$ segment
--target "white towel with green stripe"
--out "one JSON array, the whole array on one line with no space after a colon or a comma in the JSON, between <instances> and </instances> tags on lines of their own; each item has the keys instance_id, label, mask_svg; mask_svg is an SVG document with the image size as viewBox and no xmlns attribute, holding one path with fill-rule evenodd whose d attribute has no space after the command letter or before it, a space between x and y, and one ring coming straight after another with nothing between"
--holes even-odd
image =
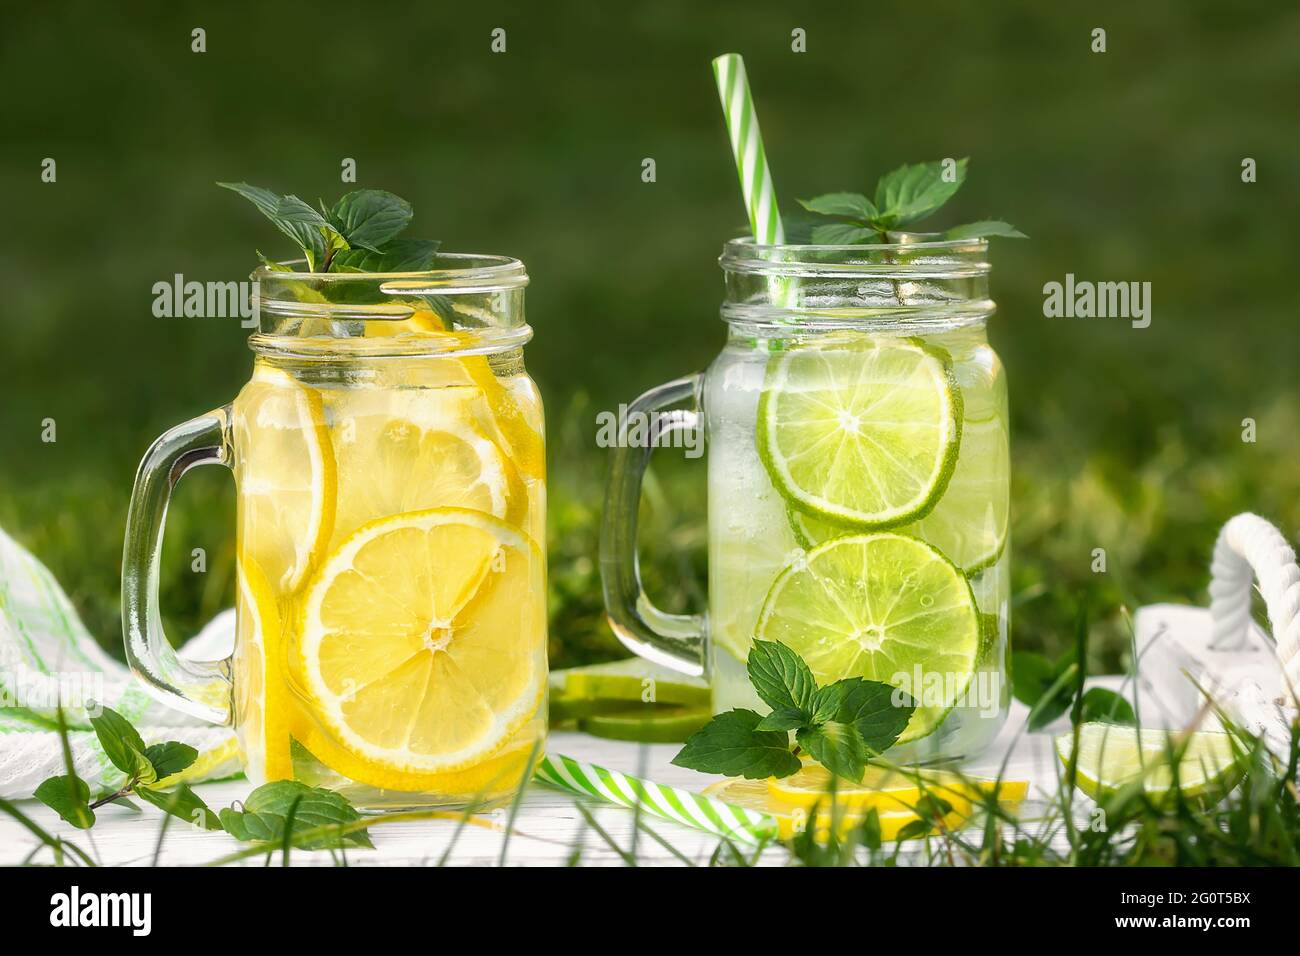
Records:
<instances>
[{"instance_id":1,"label":"white towel with green stripe","mask_svg":"<svg viewBox=\"0 0 1300 956\"><path fill-rule=\"evenodd\" d=\"M66 595L47 567L0 529L0 797L27 798L44 779L64 772L56 722L61 705L78 774L93 786L113 787L123 780L101 749L87 717L87 707L107 706L127 717L139 728L147 744L177 739L195 747L201 756L182 776L186 780L216 779L240 772L237 743L230 727L215 727L171 709L150 697L125 666L106 653L86 629ZM218 615L180 653L194 660L226 657L235 635L233 610Z\"/></svg>"}]
</instances>

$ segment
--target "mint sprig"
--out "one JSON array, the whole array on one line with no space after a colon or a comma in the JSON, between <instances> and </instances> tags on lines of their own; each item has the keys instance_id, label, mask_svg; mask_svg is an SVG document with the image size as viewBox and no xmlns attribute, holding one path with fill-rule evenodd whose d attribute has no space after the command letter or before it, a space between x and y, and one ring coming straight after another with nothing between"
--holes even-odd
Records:
<instances>
[{"instance_id":1,"label":"mint sprig","mask_svg":"<svg viewBox=\"0 0 1300 956\"><path fill-rule=\"evenodd\" d=\"M122 715L104 706L90 721L102 749L111 763L126 776L125 783L115 791L99 794L92 802L90 786L76 774L61 710L59 726L65 773L45 780L35 790L34 797L52 809L64 820L78 829L89 829L96 821L95 811L106 804L124 802L131 794L175 816L210 830L222 829L217 817L184 783L173 789L160 787L159 783L188 768L197 759L198 751L182 742L172 741L146 746L137 729Z\"/></svg>"},{"instance_id":2,"label":"mint sprig","mask_svg":"<svg viewBox=\"0 0 1300 956\"><path fill-rule=\"evenodd\" d=\"M243 803L214 812L184 783L166 789L158 785L191 766L199 756L194 747L173 740L146 746L140 733L126 717L106 707L89 719L106 757L127 779L117 790L98 794L92 801L90 785L77 775L62 709L57 713L64 773L44 780L36 789L33 796L77 829L89 829L96 824L96 810L108 804L131 806L131 795L170 815L209 830L224 830L241 841L316 849L342 846L373 847L366 829L308 839L303 834L328 826L354 823L362 817L342 794L292 781L275 781L256 788Z\"/></svg>"},{"instance_id":3,"label":"mint sprig","mask_svg":"<svg viewBox=\"0 0 1300 956\"><path fill-rule=\"evenodd\" d=\"M791 731L798 748L838 776L860 783L868 761L892 747L909 722L916 704L908 695L887 684L852 676L819 688L810 669L797 653L782 643L756 640L746 660L747 672L758 697L773 710L766 717L747 709L735 709L717 716L689 738L672 762L676 765L705 772L755 779L790 776L803 765L791 743Z\"/></svg>"},{"instance_id":4,"label":"mint sprig","mask_svg":"<svg viewBox=\"0 0 1300 956\"><path fill-rule=\"evenodd\" d=\"M410 202L389 192L373 189L359 189L345 194L329 208L321 200L317 209L295 195L280 196L270 190L243 183L217 183L247 199L301 250L310 272L397 272L424 271L432 268L439 243L433 240L397 239L414 217ZM280 268L258 252L259 258L272 269Z\"/></svg>"},{"instance_id":5,"label":"mint sprig","mask_svg":"<svg viewBox=\"0 0 1300 956\"><path fill-rule=\"evenodd\" d=\"M835 220L814 226L810 237L814 244L845 245L888 242L890 232L915 224L936 212L954 196L965 181L968 157L955 162L950 175L944 161L904 165L881 176L876 185L873 199L861 193L847 192L828 193L811 199L798 201L809 212ZM1008 223L994 220L984 220L951 228L943 233L944 239L965 239L996 236L1025 238L1024 234Z\"/></svg>"}]
</instances>

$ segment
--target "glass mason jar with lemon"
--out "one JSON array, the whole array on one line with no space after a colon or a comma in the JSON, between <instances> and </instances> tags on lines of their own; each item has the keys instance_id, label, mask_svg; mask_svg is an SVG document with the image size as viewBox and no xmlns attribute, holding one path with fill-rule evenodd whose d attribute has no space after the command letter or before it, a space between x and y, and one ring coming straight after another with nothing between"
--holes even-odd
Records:
<instances>
[{"instance_id":1,"label":"glass mason jar with lemon","mask_svg":"<svg viewBox=\"0 0 1300 956\"><path fill-rule=\"evenodd\" d=\"M232 404L169 430L153 445L141 464L131 504L123 576L124 621L129 662L151 688L180 709L236 727L250 781L292 779L341 791L361 808L489 806L514 794L544 736L547 675L544 534L545 488L542 409L536 387L525 371L524 266L508 258L442 254L431 271L399 274L283 272L259 268L260 324L250 341L255 357L252 377ZM176 656L160 628L157 587L163 520L173 484L187 469L210 462L232 468L237 486L237 635L232 659L198 664Z\"/></svg>"},{"instance_id":2,"label":"glass mason jar with lemon","mask_svg":"<svg viewBox=\"0 0 1300 956\"><path fill-rule=\"evenodd\" d=\"M753 639L783 642L804 658L820 685L855 676L892 684L914 697L917 707L889 758L924 762L972 756L992 741L1005 718L1009 697L1008 545L1009 463L1007 393L1003 367L984 334L989 316L987 242L901 235L891 244L840 246L757 245L750 239L732 241L724 249L726 345L707 371L650 390L629 407L628 422L685 404L649 433L660 439L672 429L703 427L708 443L709 605L707 617L668 614L656 608L641 589L635 546L640 484L652 449L618 442L611 471L602 541L602 567L609 618L620 639L635 652L688 673L709 675L715 713L738 707L766 711L748 681L745 663Z\"/></svg>"}]
</instances>

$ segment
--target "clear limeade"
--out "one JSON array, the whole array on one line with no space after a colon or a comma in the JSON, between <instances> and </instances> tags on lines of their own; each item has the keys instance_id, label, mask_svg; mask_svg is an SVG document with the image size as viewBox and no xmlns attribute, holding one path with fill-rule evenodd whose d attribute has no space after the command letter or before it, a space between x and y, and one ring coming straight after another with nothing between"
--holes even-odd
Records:
<instances>
[{"instance_id":1,"label":"clear limeade","mask_svg":"<svg viewBox=\"0 0 1300 956\"><path fill-rule=\"evenodd\" d=\"M1008 526L1009 464L1006 384L1001 365L979 323L919 337L828 331L780 341L746 338L736 331L710 371L704 403L709 437L710 627L715 711L744 706L766 712L749 685L744 662L753 637L783 641L800 652L821 684L854 675L903 686L919 705L891 760L957 758L985 747L1002 724L1008 702Z\"/></svg>"},{"instance_id":2,"label":"clear limeade","mask_svg":"<svg viewBox=\"0 0 1300 956\"><path fill-rule=\"evenodd\" d=\"M232 427L240 517L238 532L239 610L235 667L236 725L252 781L292 779L342 790L359 805L370 807L486 804L518 787L530 753L545 732L546 632L544 541L545 493L541 403L518 350L496 354L367 358L360 348L356 354L292 363L259 357L252 379L233 404ZM408 334L465 338L452 347L471 345L467 333L445 332L433 313L417 313L405 322ZM373 323L379 335L398 334L391 323Z\"/></svg>"}]
</instances>

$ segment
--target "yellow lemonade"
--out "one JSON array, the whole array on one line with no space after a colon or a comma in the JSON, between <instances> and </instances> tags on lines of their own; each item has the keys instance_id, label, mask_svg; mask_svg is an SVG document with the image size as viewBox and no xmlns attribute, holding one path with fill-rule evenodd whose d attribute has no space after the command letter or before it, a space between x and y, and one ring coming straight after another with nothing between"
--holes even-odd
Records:
<instances>
[{"instance_id":1,"label":"yellow lemonade","mask_svg":"<svg viewBox=\"0 0 1300 956\"><path fill-rule=\"evenodd\" d=\"M545 475L541 402L518 348L475 355L474 332L447 331L434 313L417 311L400 325L376 322L375 336L427 337L447 351L416 356L370 355L363 335L347 359L258 355L253 376L233 404L230 430L238 493L239 614L234 670L235 720L250 779L256 783L289 778L342 791L357 805L370 808L489 805L516 791L545 734L546 688Z\"/></svg>"}]
</instances>

